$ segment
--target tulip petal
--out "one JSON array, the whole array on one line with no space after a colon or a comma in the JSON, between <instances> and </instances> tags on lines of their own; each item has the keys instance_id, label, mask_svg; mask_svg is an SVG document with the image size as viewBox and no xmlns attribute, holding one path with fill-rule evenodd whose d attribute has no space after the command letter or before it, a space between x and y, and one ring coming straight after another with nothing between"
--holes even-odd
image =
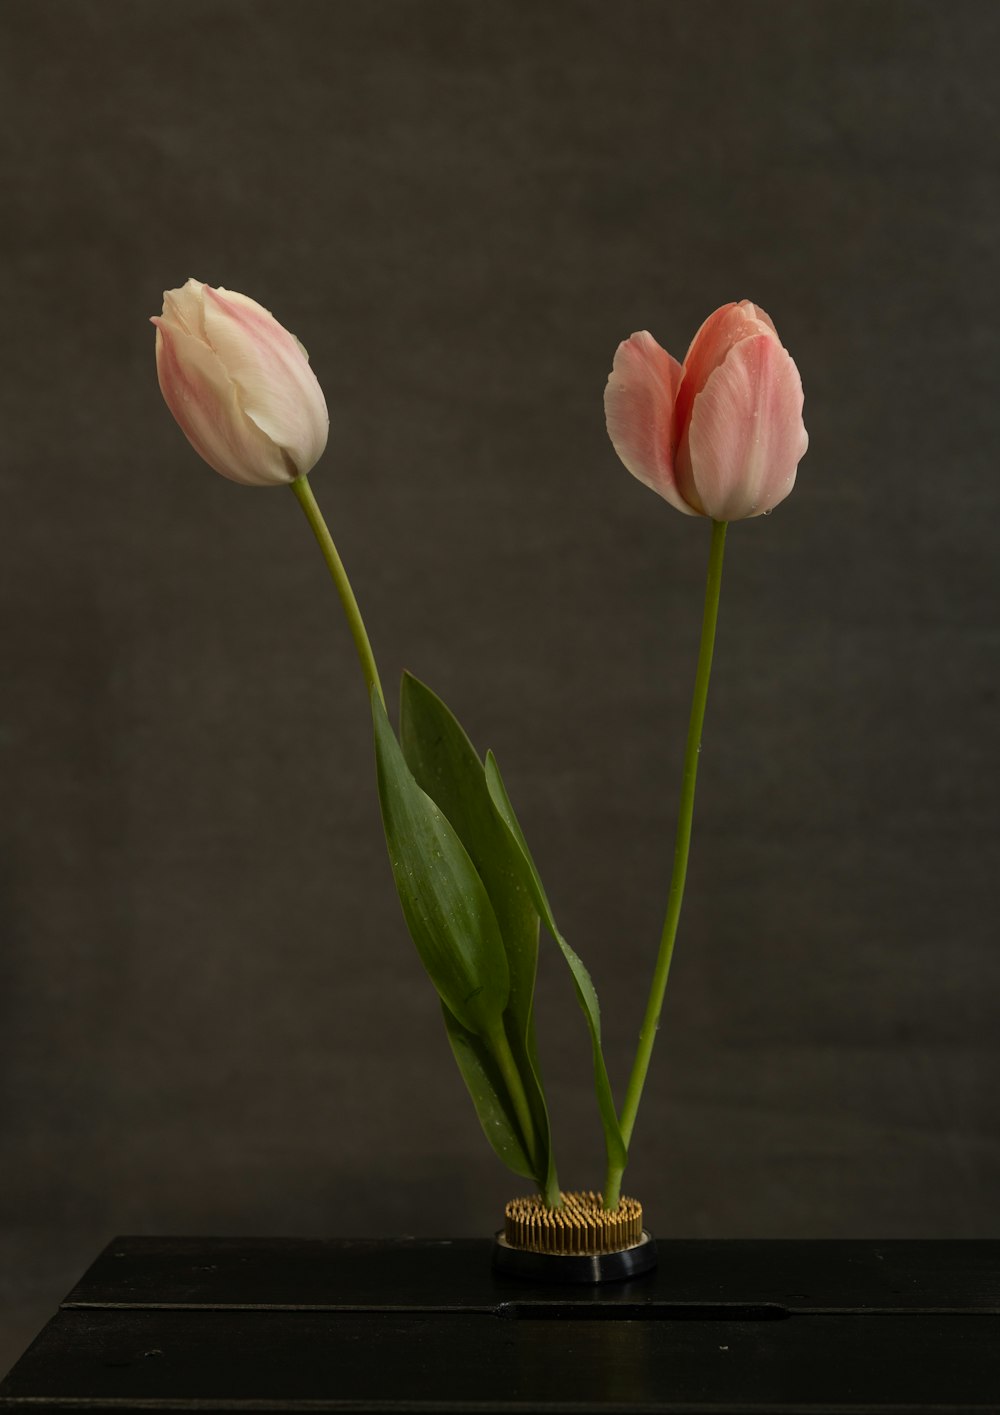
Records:
<instances>
[{"instance_id":1,"label":"tulip petal","mask_svg":"<svg viewBox=\"0 0 1000 1415\"><path fill-rule=\"evenodd\" d=\"M190 277L181 288L163 292L163 315L168 321L177 325L185 332L204 340L203 295L204 284Z\"/></svg>"},{"instance_id":2,"label":"tulip petal","mask_svg":"<svg viewBox=\"0 0 1000 1415\"><path fill-rule=\"evenodd\" d=\"M682 381L677 396L675 415L680 438L689 422L694 401L715 368L721 364L733 346L743 339L768 332L776 333L771 319L748 300L723 305L706 319L694 337L684 360ZM688 495L691 489L682 484L682 491Z\"/></svg>"},{"instance_id":3,"label":"tulip petal","mask_svg":"<svg viewBox=\"0 0 1000 1415\"><path fill-rule=\"evenodd\" d=\"M605 390L604 401L608 434L621 461L631 473L682 512L696 514L679 493L674 474L674 404L682 372L680 364L660 346L647 331L640 331L619 345Z\"/></svg>"},{"instance_id":4,"label":"tulip petal","mask_svg":"<svg viewBox=\"0 0 1000 1415\"><path fill-rule=\"evenodd\" d=\"M678 452L678 476L690 477L706 513L716 520L736 520L763 514L786 497L794 485L797 465L809 444L802 419L803 393L798 370L787 352L770 332L737 343L712 373L694 401L691 417Z\"/></svg>"},{"instance_id":5,"label":"tulip petal","mask_svg":"<svg viewBox=\"0 0 1000 1415\"><path fill-rule=\"evenodd\" d=\"M752 312L756 319L762 323L777 336L777 330L773 322L767 313L760 307L749 301L741 301L740 303L748 312Z\"/></svg>"},{"instance_id":6,"label":"tulip petal","mask_svg":"<svg viewBox=\"0 0 1000 1415\"><path fill-rule=\"evenodd\" d=\"M260 305L242 294L205 286L204 315L205 336L236 385L242 409L258 428L288 454L297 474L305 474L316 464L326 445L329 421L325 399L302 345Z\"/></svg>"},{"instance_id":7,"label":"tulip petal","mask_svg":"<svg viewBox=\"0 0 1000 1415\"><path fill-rule=\"evenodd\" d=\"M157 328L156 361L160 388L169 409L196 452L215 470L232 481L248 485L269 485L292 481L297 473L290 469L282 450L241 412L236 388L217 355L200 339L161 317L152 318Z\"/></svg>"}]
</instances>

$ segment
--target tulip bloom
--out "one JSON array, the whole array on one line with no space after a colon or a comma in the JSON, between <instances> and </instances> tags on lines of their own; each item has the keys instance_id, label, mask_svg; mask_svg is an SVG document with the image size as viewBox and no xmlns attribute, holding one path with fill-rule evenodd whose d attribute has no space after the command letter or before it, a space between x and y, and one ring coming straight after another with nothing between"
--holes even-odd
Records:
<instances>
[{"instance_id":1,"label":"tulip bloom","mask_svg":"<svg viewBox=\"0 0 1000 1415\"><path fill-rule=\"evenodd\" d=\"M165 292L162 315L151 318L156 328L156 359L159 384L168 407L196 452L218 473L240 484L261 486L291 483L311 470L326 447L329 420L324 396L302 345L260 305L244 295L189 279L183 287Z\"/></svg>"},{"instance_id":2,"label":"tulip bloom","mask_svg":"<svg viewBox=\"0 0 1000 1415\"><path fill-rule=\"evenodd\" d=\"M789 494L808 441L802 418L803 394L799 373L767 314L747 300L722 306L705 321L693 340L682 365L660 347L647 331L636 333L619 345L604 396L608 434L626 469L681 511L725 522L765 514Z\"/></svg>"}]
</instances>

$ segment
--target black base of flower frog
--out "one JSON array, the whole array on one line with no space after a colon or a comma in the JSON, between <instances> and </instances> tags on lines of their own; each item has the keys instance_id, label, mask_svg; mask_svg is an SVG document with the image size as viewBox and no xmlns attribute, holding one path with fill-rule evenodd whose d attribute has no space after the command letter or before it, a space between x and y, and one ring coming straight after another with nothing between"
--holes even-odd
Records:
<instances>
[{"instance_id":1,"label":"black base of flower frog","mask_svg":"<svg viewBox=\"0 0 1000 1415\"><path fill-rule=\"evenodd\" d=\"M650 1271L658 1264L655 1239L644 1229L639 1243L617 1251L591 1254L548 1253L517 1248L510 1245L502 1232L497 1232L493 1255L493 1268L498 1273L533 1281L557 1283L599 1283L629 1279Z\"/></svg>"}]
</instances>

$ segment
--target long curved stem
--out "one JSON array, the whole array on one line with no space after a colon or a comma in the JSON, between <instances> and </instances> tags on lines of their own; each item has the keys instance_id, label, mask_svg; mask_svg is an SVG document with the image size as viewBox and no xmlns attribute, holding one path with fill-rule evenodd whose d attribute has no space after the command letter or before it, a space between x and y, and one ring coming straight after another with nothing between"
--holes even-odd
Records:
<instances>
[{"instance_id":1,"label":"long curved stem","mask_svg":"<svg viewBox=\"0 0 1000 1415\"><path fill-rule=\"evenodd\" d=\"M359 607L340 556L314 496L307 476L303 475L292 482L291 487L302 508L319 544L342 603L369 691L375 686L384 705L385 699L371 646Z\"/></svg>"},{"instance_id":2,"label":"long curved stem","mask_svg":"<svg viewBox=\"0 0 1000 1415\"><path fill-rule=\"evenodd\" d=\"M686 746L671 882L665 919L649 997L639 1037L639 1043L620 1117L622 1135L626 1145L630 1142L659 1024L681 911L691 842L697 772L710 678L718 613L727 523L717 521L713 523L699 654ZM605 1206L616 1207L619 1198L622 1170L609 1170L605 1192Z\"/></svg>"}]
</instances>

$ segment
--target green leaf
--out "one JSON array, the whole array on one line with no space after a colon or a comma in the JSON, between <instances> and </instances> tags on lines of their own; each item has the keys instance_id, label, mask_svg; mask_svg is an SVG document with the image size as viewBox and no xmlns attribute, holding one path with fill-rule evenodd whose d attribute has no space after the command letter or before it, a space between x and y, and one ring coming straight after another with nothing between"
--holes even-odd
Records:
<instances>
[{"instance_id":1,"label":"green leaf","mask_svg":"<svg viewBox=\"0 0 1000 1415\"><path fill-rule=\"evenodd\" d=\"M533 1002L538 950L538 911L526 880L520 851L497 812L487 786L483 764L462 727L443 701L418 679L405 672L401 688L400 739L405 759L417 783L429 795L455 830L486 888L500 929L510 972L510 995L504 1019L505 1031L528 1102L533 1124L540 1144L538 1183L549 1194L558 1193L547 1108L539 1070L533 1020Z\"/></svg>"},{"instance_id":2,"label":"green leaf","mask_svg":"<svg viewBox=\"0 0 1000 1415\"><path fill-rule=\"evenodd\" d=\"M527 885L531 891L537 910L562 952L571 972L579 1003L587 1020L592 1042L595 1088L604 1132L609 1164L617 1168L626 1165L627 1149L621 1132L601 1045L600 1009L595 987L583 962L563 937L557 926L539 874L505 788L493 752L488 752L486 761L485 776L490 795L518 850Z\"/></svg>"},{"instance_id":3,"label":"green leaf","mask_svg":"<svg viewBox=\"0 0 1000 1415\"><path fill-rule=\"evenodd\" d=\"M385 833L395 882L409 930L424 965L441 998L464 1027L479 1036L496 1031L509 998L509 968L499 927L484 885L457 834L430 797L418 786L407 766L377 691L373 689L372 700L378 784Z\"/></svg>"},{"instance_id":4,"label":"green leaf","mask_svg":"<svg viewBox=\"0 0 1000 1415\"><path fill-rule=\"evenodd\" d=\"M536 1177L523 1145L504 1085L497 1066L485 1043L461 1025L442 1002L442 1010L451 1047L473 1102L485 1135L499 1158L518 1175L532 1180Z\"/></svg>"},{"instance_id":5,"label":"green leaf","mask_svg":"<svg viewBox=\"0 0 1000 1415\"><path fill-rule=\"evenodd\" d=\"M505 946L510 972L510 1011L519 1016L527 1016L534 987L538 947L538 914L531 892L526 886L518 852L494 806L486 782L484 766L458 721L440 698L410 673L403 673L400 704L400 743L406 763L419 786L436 804L461 840L489 895Z\"/></svg>"}]
</instances>

